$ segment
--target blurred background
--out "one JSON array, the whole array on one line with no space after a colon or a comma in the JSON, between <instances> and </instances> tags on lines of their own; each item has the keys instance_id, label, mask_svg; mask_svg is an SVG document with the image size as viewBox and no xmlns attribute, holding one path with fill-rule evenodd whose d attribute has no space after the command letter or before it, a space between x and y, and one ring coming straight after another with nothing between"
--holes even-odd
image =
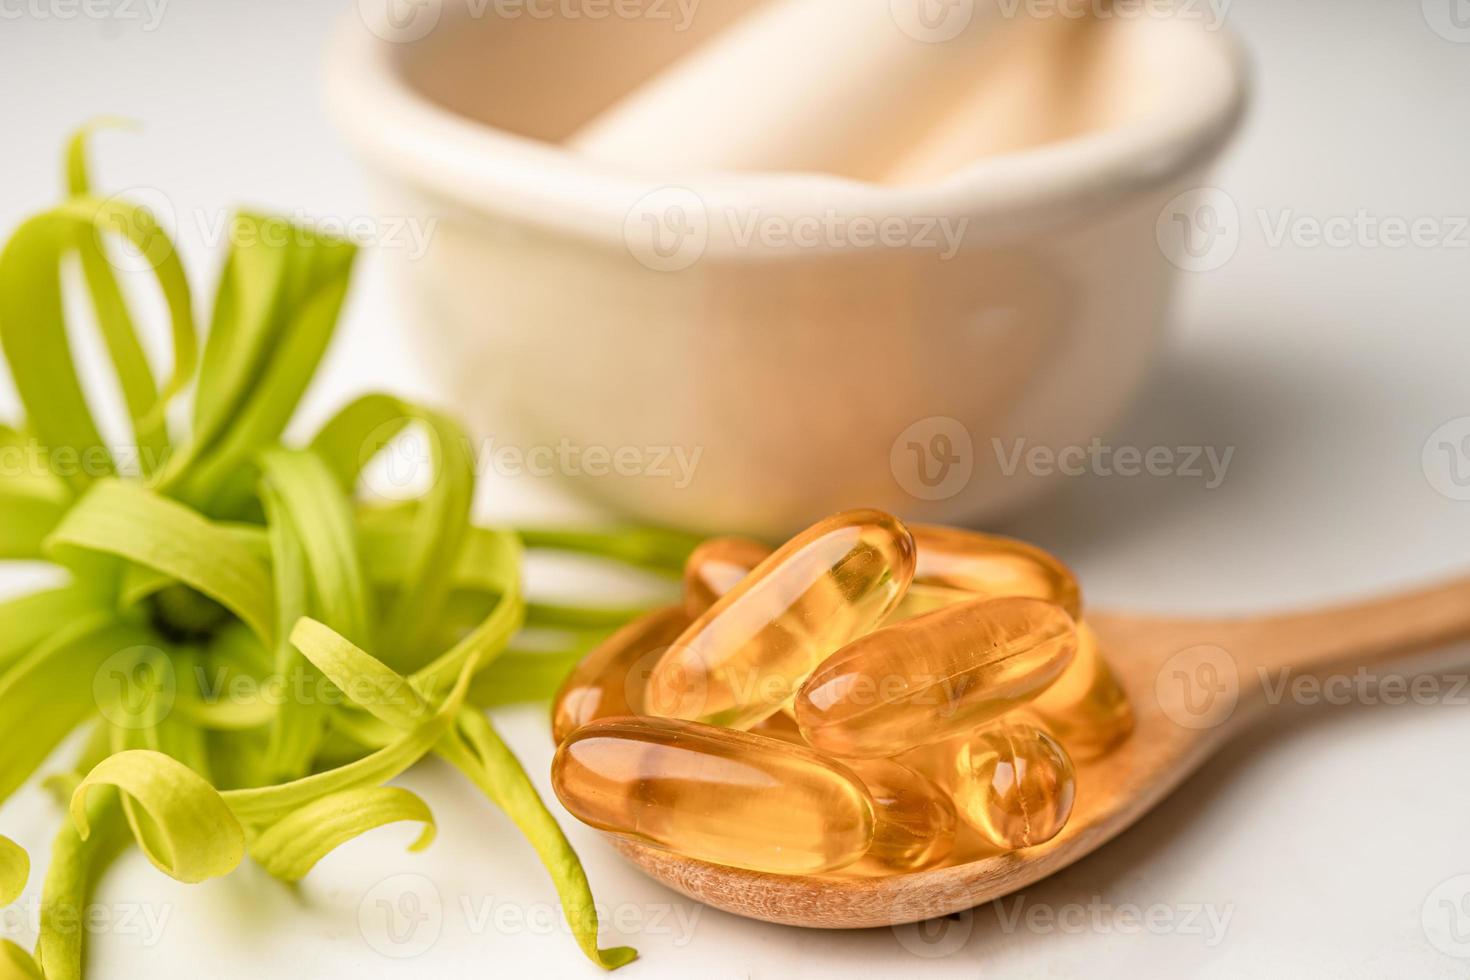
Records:
<instances>
[{"instance_id":1,"label":"blurred background","mask_svg":"<svg viewBox=\"0 0 1470 980\"><path fill-rule=\"evenodd\" d=\"M986 527L1041 543L1075 566L1093 606L1164 612L1253 613L1392 590L1470 568L1470 134L1464 125L1470 81L1470 10L1462 0L1235 0L1220 9L1251 55L1255 96L1242 130L1207 181L1235 207L1233 250L1203 271L1183 271L1163 347L1141 396L1107 440L1114 447L1214 450L1220 478L1083 473L1006 521ZM1467 948L1444 940L1442 913L1470 937L1467 835L1470 785L1460 778L1470 725L1467 692L1429 704L1363 704L1276 713L1257 734L1233 747L1116 844L1002 907L976 910L959 940L937 947L912 932L814 933L747 922L675 897L622 864L587 828L567 822L600 900L626 904L623 927L644 956L628 976L777 976L797 957L815 975L881 976L928 965L969 975L1130 975L1464 976ZM108 190L166 194L207 216L239 204L370 227L377 212L360 164L336 133L321 102L323 46L345 9L333 2L208 3L201 0L0 0L0 80L6 92L0 222L6 230L59 195L61 142L77 124L103 113L141 121L141 133L104 133L93 143L96 178ZM111 932L96 938L96 976L192 977L205 957L215 975L481 976L486 968L592 975L570 942L545 940L552 892L527 848L507 845L515 831L450 778L429 766L410 775L440 798L441 846L411 857L389 830L334 853L296 899L252 882L248 873L186 891L129 855L105 888L105 900L150 902L171 912L158 934ZM384 387L431 402L447 400L410 336L425 327L404 311L371 248L359 267L342 329L300 421L306 430L348 393ZM357 912L394 873L432 880L443 928L410 960L387 955L357 928ZM601 515L552 481L525 476L486 480L483 515L591 520ZM532 773L544 774L550 753L540 710L506 711L504 729ZM179 221L175 234L199 283L211 283L219 262L209 219ZM30 788L6 806L10 824L46 826L48 802ZM1075 916L1048 929L1008 915L1038 905ZM1129 910L1164 909L1167 926L1142 925ZM1416 221L1425 233L1408 242L1384 229ZM27 924L6 921L4 935L23 940ZM2 414L14 415L14 394L0 388Z\"/></svg>"}]
</instances>

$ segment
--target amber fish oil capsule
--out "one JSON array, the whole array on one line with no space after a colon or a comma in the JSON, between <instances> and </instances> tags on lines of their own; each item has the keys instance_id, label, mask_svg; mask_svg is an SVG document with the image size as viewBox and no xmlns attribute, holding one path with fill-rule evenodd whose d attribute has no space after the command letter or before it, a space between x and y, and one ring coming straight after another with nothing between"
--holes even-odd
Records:
<instances>
[{"instance_id":1,"label":"amber fish oil capsule","mask_svg":"<svg viewBox=\"0 0 1470 980\"><path fill-rule=\"evenodd\" d=\"M1044 720L1047 728L1067 749L1074 759L1087 760L1101 756L1125 739L1134 729L1134 716L1128 699L1107 661L1095 633L1084 624L1078 624L1078 651L1071 664L1054 683L1039 695L1026 709Z\"/></svg>"},{"instance_id":2,"label":"amber fish oil capsule","mask_svg":"<svg viewBox=\"0 0 1470 980\"><path fill-rule=\"evenodd\" d=\"M867 633L889 616L912 579L915 549L907 528L896 518L879 511L863 510L835 515L802 532L760 564L689 627L651 672L645 703L651 714L744 729L770 716L791 700L803 680L827 657L854 638Z\"/></svg>"},{"instance_id":3,"label":"amber fish oil capsule","mask_svg":"<svg viewBox=\"0 0 1470 980\"><path fill-rule=\"evenodd\" d=\"M845 764L860 778L873 800L875 816L874 838L871 847L854 870L890 873L920 870L941 863L952 852L958 820L955 808L947 792L929 778L909 767L888 759L852 760Z\"/></svg>"},{"instance_id":4,"label":"amber fish oil capsule","mask_svg":"<svg viewBox=\"0 0 1470 980\"><path fill-rule=\"evenodd\" d=\"M693 550L685 564L683 579L686 612L691 620L696 619L709 609L718 599L732 591L754 568L771 555L772 549L755 540L741 537L719 537L706 540Z\"/></svg>"},{"instance_id":5,"label":"amber fish oil capsule","mask_svg":"<svg viewBox=\"0 0 1470 980\"><path fill-rule=\"evenodd\" d=\"M1063 672L1075 655L1077 640L1073 622L1063 609L1046 601L1027 598L978 599L948 607L862 636L822 663L803 685L795 701L795 715L806 741L816 749L843 758L890 757L910 748L964 734L1037 696Z\"/></svg>"},{"instance_id":6,"label":"amber fish oil capsule","mask_svg":"<svg viewBox=\"0 0 1470 980\"><path fill-rule=\"evenodd\" d=\"M1075 621L1081 618L1081 593L1075 576L1063 563L1042 549L1018 540L957 529L928 525L914 525L910 528L916 544L916 569L914 579L916 594L937 601L946 592L997 597L1028 597L1046 600L1062 607Z\"/></svg>"},{"instance_id":7,"label":"amber fish oil capsule","mask_svg":"<svg viewBox=\"0 0 1470 980\"><path fill-rule=\"evenodd\" d=\"M995 845L1009 850L1037 846L1055 837L1065 825L1071 813L1075 796L1075 771L1071 758L1057 741L1040 728L1024 722L1004 720L959 743L947 773L940 778L950 788L957 811L972 826Z\"/></svg>"},{"instance_id":8,"label":"amber fish oil capsule","mask_svg":"<svg viewBox=\"0 0 1470 980\"><path fill-rule=\"evenodd\" d=\"M607 719L578 729L560 746L553 761L552 782L557 796L576 819L606 832L707 862L779 874L818 874L850 865L868 852L874 837L874 805L854 773L802 747L748 733L674 720Z\"/></svg>"},{"instance_id":9,"label":"amber fish oil capsule","mask_svg":"<svg viewBox=\"0 0 1470 980\"><path fill-rule=\"evenodd\" d=\"M682 607L674 606L653 611L624 626L592 650L573 670L564 682L553 700L552 727L554 740L559 744L576 729L600 718L643 714L643 693L647 679L636 669L646 657L649 662L642 667L650 668L661 654L690 625Z\"/></svg>"}]
</instances>

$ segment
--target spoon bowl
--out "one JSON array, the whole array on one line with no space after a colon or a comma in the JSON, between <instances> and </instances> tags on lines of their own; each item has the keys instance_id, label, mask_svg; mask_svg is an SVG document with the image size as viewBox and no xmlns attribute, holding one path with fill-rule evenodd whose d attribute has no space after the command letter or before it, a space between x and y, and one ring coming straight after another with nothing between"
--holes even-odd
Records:
<instances>
[{"instance_id":1,"label":"spoon bowl","mask_svg":"<svg viewBox=\"0 0 1470 980\"><path fill-rule=\"evenodd\" d=\"M1266 695L1281 675L1326 677L1368 669L1379 676L1408 677L1470 664L1470 643L1446 652L1445 647L1470 638L1470 578L1416 592L1324 610L1251 619L1181 619L1089 612L1087 621L1099 635L1112 667L1132 702L1136 723L1134 734L1106 755L1078 766L1078 791L1072 816L1060 835L1039 846L930 870L883 877L806 877L773 875L708 864L623 839L612 838L615 848L649 875L691 898L735 914L782 924L824 928L863 928L902 924L954 913L1007 895L1065 868L1108 842L1146 814L1271 704Z\"/></svg>"}]
</instances>

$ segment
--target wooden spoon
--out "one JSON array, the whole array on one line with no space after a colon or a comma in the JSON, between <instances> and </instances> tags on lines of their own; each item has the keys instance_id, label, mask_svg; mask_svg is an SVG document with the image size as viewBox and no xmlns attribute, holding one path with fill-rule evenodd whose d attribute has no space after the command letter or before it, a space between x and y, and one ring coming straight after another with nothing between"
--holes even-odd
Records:
<instances>
[{"instance_id":1,"label":"wooden spoon","mask_svg":"<svg viewBox=\"0 0 1470 980\"><path fill-rule=\"evenodd\" d=\"M1414 677L1470 662L1470 647L1451 651L1451 659L1425 655L1470 636L1470 578L1411 593L1318 611L1247 619L1172 619L1096 612L1087 615L1134 707L1137 728L1130 738L1106 756L1079 768L1077 804L1063 833L1043 845L959 865L903 875L865 878L779 876L712 865L616 838L615 846L648 874L689 897L730 912L762 920L805 927L856 928L908 923L960 911L1008 894L1061 870L1109 841L1140 818L1179 785L1215 751L1274 705L1291 704L1293 684L1322 683L1320 699L1355 698L1358 684L1373 680L1404 684Z\"/></svg>"}]
</instances>

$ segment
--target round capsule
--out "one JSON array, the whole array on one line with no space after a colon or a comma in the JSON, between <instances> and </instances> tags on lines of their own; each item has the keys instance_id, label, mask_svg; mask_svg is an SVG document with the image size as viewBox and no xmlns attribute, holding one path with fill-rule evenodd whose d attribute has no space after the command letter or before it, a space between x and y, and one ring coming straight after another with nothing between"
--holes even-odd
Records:
<instances>
[{"instance_id":1,"label":"round capsule","mask_svg":"<svg viewBox=\"0 0 1470 980\"><path fill-rule=\"evenodd\" d=\"M1061 745L1042 729L1024 722L1006 721L986 728L957 745L949 772L942 779L948 786L960 816L997 847L1019 849L1039 845L1055 837L1065 825L1071 813L1075 795L1075 770L1071 759Z\"/></svg>"},{"instance_id":2,"label":"round capsule","mask_svg":"<svg viewBox=\"0 0 1470 980\"><path fill-rule=\"evenodd\" d=\"M1018 540L957 529L928 525L916 525L911 528L917 551L914 584L928 590L948 590L955 593L996 597L1028 597L1046 600L1062 607L1075 621L1081 617L1081 594L1076 578L1064 564L1044 550Z\"/></svg>"},{"instance_id":3,"label":"round capsule","mask_svg":"<svg viewBox=\"0 0 1470 980\"><path fill-rule=\"evenodd\" d=\"M891 873L921 870L942 862L953 850L958 821L955 808L947 793L929 778L909 767L890 759L853 760L846 765L862 780L874 803L875 825L872 846L854 870Z\"/></svg>"},{"instance_id":4,"label":"round capsule","mask_svg":"<svg viewBox=\"0 0 1470 980\"><path fill-rule=\"evenodd\" d=\"M1047 727L1068 750L1074 759L1085 760L1100 757L1125 739L1134 729L1134 717L1128 698L1107 662L1095 633L1084 624L1078 624L1078 651L1072 663L1053 684L1026 707L1042 719Z\"/></svg>"},{"instance_id":5,"label":"round capsule","mask_svg":"<svg viewBox=\"0 0 1470 980\"><path fill-rule=\"evenodd\" d=\"M1031 598L978 599L945 608L858 638L822 664L806 681L795 700L795 715L804 737L816 749L840 757L859 758L890 757L912 747L961 735L1037 696L1062 673L1074 657L1077 641L1072 619L1058 606Z\"/></svg>"},{"instance_id":6,"label":"round capsule","mask_svg":"<svg viewBox=\"0 0 1470 980\"><path fill-rule=\"evenodd\" d=\"M730 592L758 565L772 554L772 549L755 540L741 537L720 537L707 540L694 549L686 563L683 576L685 608L690 620L697 619L722 597Z\"/></svg>"},{"instance_id":7,"label":"round capsule","mask_svg":"<svg viewBox=\"0 0 1470 980\"><path fill-rule=\"evenodd\" d=\"M815 874L835 870L857 861L872 846L875 812L871 798L853 773L810 750L757 735L677 720L607 719L578 729L560 746L553 761L552 780L555 793L574 817L600 830L711 863L781 874Z\"/></svg>"},{"instance_id":8,"label":"round capsule","mask_svg":"<svg viewBox=\"0 0 1470 980\"><path fill-rule=\"evenodd\" d=\"M622 627L591 651L573 670L563 683L553 701L552 726L554 740L559 744L576 729L600 718L643 714L644 671L635 670L641 660L649 657L649 667L687 627L690 621L681 607L667 607L649 613Z\"/></svg>"},{"instance_id":9,"label":"round capsule","mask_svg":"<svg viewBox=\"0 0 1470 980\"><path fill-rule=\"evenodd\" d=\"M870 631L890 614L912 579L914 561L913 540L900 520L876 510L842 513L812 526L781 547L706 611L678 638L650 674L645 706L652 714L744 729L773 714L790 701L803 680L826 658L851 640Z\"/></svg>"}]
</instances>

